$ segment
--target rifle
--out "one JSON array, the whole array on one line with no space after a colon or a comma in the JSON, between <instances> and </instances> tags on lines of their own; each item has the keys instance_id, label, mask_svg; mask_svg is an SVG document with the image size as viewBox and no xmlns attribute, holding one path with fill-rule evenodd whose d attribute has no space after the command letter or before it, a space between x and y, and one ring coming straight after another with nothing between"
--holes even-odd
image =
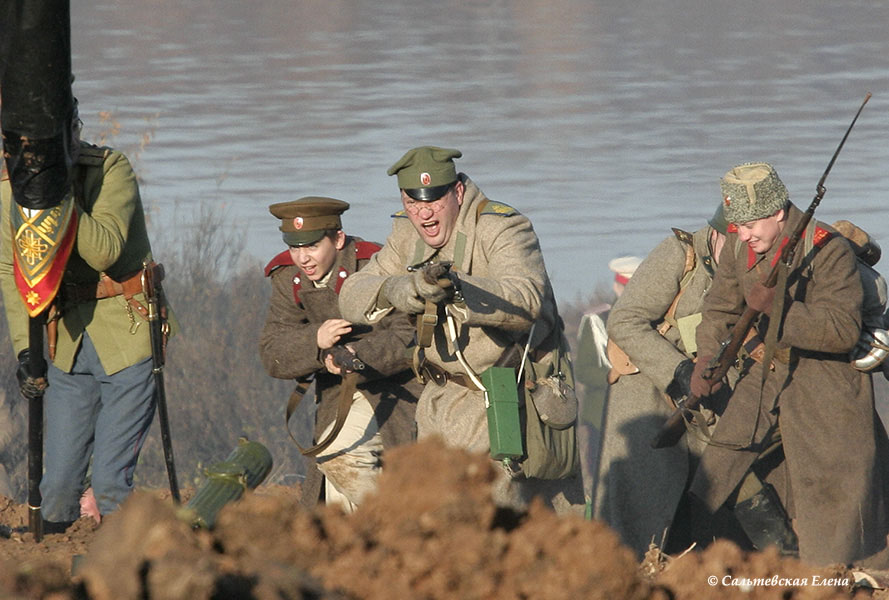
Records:
<instances>
[{"instance_id":1,"label":"rifle","mask_svg":"<svg viewBox=\"0 0 889 600\"><path fill-rule=\"evenodd\" d=\"M826 191L824 183L860 114L872 95L868 92L818 183L815 196L811 203L789 237L787 243L781 251L781 260L774 264L763 285L769 288L776 286L781 264L788 267L792 264L796 249L803 235ZM702 376L706 380L720 381L727 373L754 322L760 313L747 306L733 327L728 338L722 341L718 351L708 364ZM674 446L686 431L685 421L692 418L690 411L696 409L702 400L693 394L682 400L677 401L677 407L652 441L651 446L656 449Z\"/></svg>"},{"instance_id":2,"label":"rifle","mask_svg":"<svg viewBox=\"0 0 889 600\"><path fill-rule=\"evenodd\" d=\"M155 279L155 269L160 269L159 265L143 261L142 286L148 305L148 317L152 359L152 372L154 376L156 387L155 391L161 434L164 455L172 499L177 505L181 502L175 468L168 413L167 408L163 372L165 358L164 339L165 335L164 330L165 325L160 317L159 298L159 288Z\"/></svg>"}]
</instances>

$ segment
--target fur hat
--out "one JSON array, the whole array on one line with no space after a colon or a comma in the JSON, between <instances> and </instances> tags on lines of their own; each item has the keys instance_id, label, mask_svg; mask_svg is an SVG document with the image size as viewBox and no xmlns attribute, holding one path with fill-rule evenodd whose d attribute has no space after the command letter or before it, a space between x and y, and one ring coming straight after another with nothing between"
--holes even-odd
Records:
<instances>
[{"instance_id":1,"label":"fur hat","mask_svg":"<svg viewBox=\"0 0 889 600\"><path fill-rule=\"evenodd\" d=\"M789 194L772 165L762 162L740 164L727 172L721 180L724 216L729 223L741 224L767 217L786 207L789 201Z\"/></svg>"}]
</instances>

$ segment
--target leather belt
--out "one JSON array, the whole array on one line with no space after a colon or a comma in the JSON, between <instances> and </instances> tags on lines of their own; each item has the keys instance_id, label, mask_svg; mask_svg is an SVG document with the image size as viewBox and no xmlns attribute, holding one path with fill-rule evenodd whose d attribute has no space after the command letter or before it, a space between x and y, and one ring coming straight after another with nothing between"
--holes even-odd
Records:
<instances>
[{"instance_id":1,"label":"leather belt","mask_svg":"<svg viewBox=\"0 0 889 600\"><path fill-rule=\"evenodd\" d=\"M743 348L752 359L761 364L765 354L765 345L756 333L751 331L752 335L748 335L748 339L744 343ZM773 360L786 365L790 363L790 347L784 348L777 348L774 353Z\"/></svg>"},{"instance_id":2,"label":"leather belt","mask_svg":"<svg viewBox=\"0 0 889 600\"><path fill-rule=\"evenodd\" d=\"M143 292L142 283L142 269L123 276L118 282L103 272L98 283L64 283L60 291L63 300L77 304L122 295L128 299L137 294ZM153 271L154 281L158 283L162 281L164 276L163 265L151 262L149 266Z\"/></svg>"},{"instance_id":3,"label":"leather belt","mask_svg":"<svg viewBox=\"0 0 889 600\"><path fill-rule=\"evenodd\" d=\"M465 387L474 391L478 391L478 388L472 382L467 375L460 373L451 373L436 365L427 362L422 365L421 371L428 381L431 381L439 386L443 386L450 382Z\"/></svg>"}]
</instances>

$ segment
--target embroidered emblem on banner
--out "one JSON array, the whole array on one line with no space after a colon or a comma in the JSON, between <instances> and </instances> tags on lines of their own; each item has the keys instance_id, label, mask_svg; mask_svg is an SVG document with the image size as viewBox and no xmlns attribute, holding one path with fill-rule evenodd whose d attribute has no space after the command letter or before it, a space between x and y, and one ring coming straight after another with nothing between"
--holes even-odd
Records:
<instances>
[{"instance_id":1,"label":"embroidered emblem on banner","mask_svg":"<svg viewBox=\"0 0 889 600\"><path fill-rule=\"evenodd\" d=\"M39 210L25 209L15 203L10 204L14 263L13 267L16 286L30 316L38 316L52 301L58 292L67 261L70 256L76 236L77 217L72 200L66 200L56 207Z\"/></svg>"}]
</instances>

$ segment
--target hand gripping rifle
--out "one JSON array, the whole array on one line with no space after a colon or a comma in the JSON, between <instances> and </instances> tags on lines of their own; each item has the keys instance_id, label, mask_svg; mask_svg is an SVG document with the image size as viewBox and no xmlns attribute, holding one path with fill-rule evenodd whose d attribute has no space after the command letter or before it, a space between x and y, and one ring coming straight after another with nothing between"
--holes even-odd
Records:
<instances>
[{"instance_id":1,"label":"hand gripping rifle","mask_svg":"<svg viewBox=\"0 0 889 600\"><path fill-rule=\"evenodd\" d=\"M788 267L792 264L796 248L822 199L826 191L824 183L860 114L872 95L868 92L818 183L816 187L816 195L789 237L788 242L781 251L781 261L775 263L763 285L769 288L776 286L781 262ZM708 364L703 374L703 379L718 381L726 375L755 320L759 316L759 312L747 306L733 327L729 337L721 343L718 351ZM686 431L685 420L691 418L690 411L696 409L702 399L692 394L686 398L677 402L677 407L652 441L651 446L656 449L674 446Z\"/></svg>"},{"instance_id":2,"label":"hand gripping rifle","mask_svg":"<svg viewBox=\"0 0 889 600\"><path fill-rule=\"evenodd\" d=\"M165 357L164 340L165 336L164 329L165 325L161 320L158 282L155 281L155 271L159 266L144 260L142 276L142 285L148 306L148 317L152 359L152 371L155 380L158 417L160 425L163 450L172 498L177 505L181 502L175 468L169 420L167 408L163 372Z\"/></svg>"}]
</instances>

